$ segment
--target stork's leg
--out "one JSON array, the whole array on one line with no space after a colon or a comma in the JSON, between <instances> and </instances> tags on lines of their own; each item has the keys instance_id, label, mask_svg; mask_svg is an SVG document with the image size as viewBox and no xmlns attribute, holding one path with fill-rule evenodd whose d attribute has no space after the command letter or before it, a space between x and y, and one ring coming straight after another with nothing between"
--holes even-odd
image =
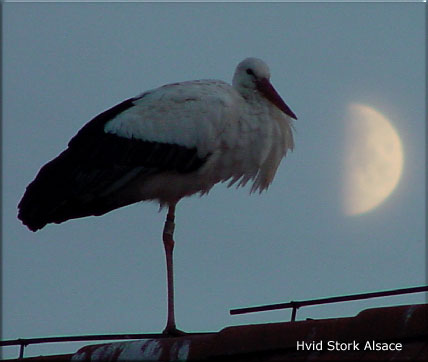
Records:
<instances>
[{"instance_id":1,"label":"stork's leg","mask_svg":"<svg viewBox=\"0 0 428 362\"><path fill-rule=\"evenodd\" d=\"M174 222L175 216L175 208L176 204L171 204L169 207L167 216L164 227L163 234L163 241L165 250L167 271L167 306L168 310L167 319L167 323L163 333L171 335L181 335L185 333L176 328L175 320L174 305L174 291L173 268L173 252L174 244L173 235L175 226Z\"/></svg>"}]
</instances>

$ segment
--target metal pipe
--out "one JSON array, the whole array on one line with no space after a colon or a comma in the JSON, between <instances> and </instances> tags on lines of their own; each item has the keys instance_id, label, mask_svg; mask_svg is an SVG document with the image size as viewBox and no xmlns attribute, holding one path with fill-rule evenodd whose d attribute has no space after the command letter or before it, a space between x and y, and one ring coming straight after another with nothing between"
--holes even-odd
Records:
<instances>
[{"instance_id":1,"label":"metal pipe","mask_svg":"<svg viewBox=\"0 0 428 362\"><path fill-rule=\"evenodd\" d=\"M243 314L264 311L283 309L291 308L296 309L304 306L325 304L345 301L360 300L379 297L405 294L423 292L428 292L428 286L419 286L421 287L404 288L400 289L377 292L365 293L350 295L307 300L299 301L294 301L286 303L280 303L260 306L235 309L230 310L230 315Z\"/></svg>"}]
</instances>

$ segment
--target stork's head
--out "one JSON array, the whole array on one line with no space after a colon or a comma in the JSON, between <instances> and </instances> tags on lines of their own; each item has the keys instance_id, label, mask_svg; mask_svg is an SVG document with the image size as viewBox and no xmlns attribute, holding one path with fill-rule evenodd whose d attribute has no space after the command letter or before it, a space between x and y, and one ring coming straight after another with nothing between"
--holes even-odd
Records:
<instances>
[{"instance_id":1,"label":"stork's head","mask_svg":"<svg viewBox=\"0 0 428 362\"><path fill-rule=\"evenodd\" d=\"M266 63L265 63L260 59L251 57L245 59L239 63L235 71L233 79L233 86L238 89L242 89L255 90L257 87L257 82L262 79L267 79L269 82L270 76L270 71Z\"/></svg>"},{"instance_id":2,"label":"stork's head","mask_svg":"<svg viewBox=\"0 0 428 362\"><path fill-rule=\"evenodd\" d=\"M271 102L283 112L292 118L297 119L296 115L291 110L285 103L276 91L270 82L270 70L266 63L260 59L251 57L245 59L239 63L235 71L232 83L235 89L245 97L256 91Z\"/></svg>"}]
</instances>

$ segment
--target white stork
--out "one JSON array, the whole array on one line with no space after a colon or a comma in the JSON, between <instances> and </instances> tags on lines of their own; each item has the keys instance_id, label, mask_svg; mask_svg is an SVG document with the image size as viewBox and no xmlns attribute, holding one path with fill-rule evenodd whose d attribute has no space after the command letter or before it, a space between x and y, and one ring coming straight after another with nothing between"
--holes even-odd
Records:
<instances>
[{"instance_id":1,"label":"white stork","mask_svg":"<svg viewBox=\"0 0 428 362\"><path fill-rule=\"evenodd\" d=\"M18 217L33 232L50 223L61 223L68 220L93 215L101 215L118 208L141 201L153 200L168 208L163 234L167 268L168 316L164 333L174 335L181 334L176 327L174 313L173 260L175 207L181 198L198 193L205 194L218 182L230 181L228 185L244 186L249 180L253 181L251 192L266 190L271 183L281 160L293 146L292 119L298 119L271 85L269 68L261 59L247 58L238 65L234 74L232 86L220 80L200 80L169 84L128 99L93 118L70 141L65 151L41 168L34 181L30 183L18 206L19 212Z\"/></svg>"}]
</instances>

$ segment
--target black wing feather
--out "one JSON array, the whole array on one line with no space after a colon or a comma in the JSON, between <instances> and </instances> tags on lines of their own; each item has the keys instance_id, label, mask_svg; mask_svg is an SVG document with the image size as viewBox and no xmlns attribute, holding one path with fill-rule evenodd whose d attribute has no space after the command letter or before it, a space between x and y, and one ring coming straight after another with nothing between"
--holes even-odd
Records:
<instances>
[{"instance_id":1,"label":"black wing feather","mask_svg":"<svg viewBox=\"0 0 428 362\"><path fill-rule=\"evenodd\" d=\"M205 163L208 156L204 158L198 157L196 148L189 148L173 144L151 142L135 139L128 139L104 132L104 124L124 111L134 106L134 98L130 98L97 116L85 125L68 144L68 148L57 157L42 167L33 182L28 186L24 195L18 206L19 211L18 217L32 232L42 228L49 222L59 223L69 219L93 215L100 215L117 208L140 201L135 195L124 193L125 197L115 198L113 194L125 188L128 183L143 174L149 175L165 171L174 171L180 173L187 173L195 171Z\"/></svg>"}]
</instances>

